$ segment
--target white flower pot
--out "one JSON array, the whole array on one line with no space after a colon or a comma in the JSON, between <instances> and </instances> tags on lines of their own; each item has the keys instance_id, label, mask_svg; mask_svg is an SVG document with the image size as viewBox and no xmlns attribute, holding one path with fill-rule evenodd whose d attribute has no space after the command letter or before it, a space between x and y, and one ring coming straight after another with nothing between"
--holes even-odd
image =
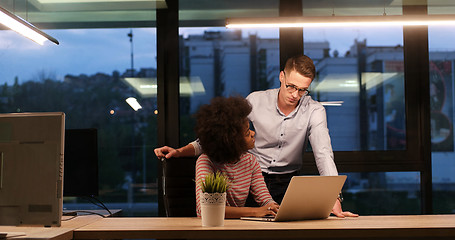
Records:
<instances>
[{"instance_id":1,"label":"white flower pot","mask_svg":"<svg viewBox=\"0 0 455 240\"><path fill-rule=\"evenodd\" d=\"M202 226L211 227L224 226L225 211L226 201L226 193L202 193L202 196L200 200L201 208Z\"/></svg>"}]
</instances>

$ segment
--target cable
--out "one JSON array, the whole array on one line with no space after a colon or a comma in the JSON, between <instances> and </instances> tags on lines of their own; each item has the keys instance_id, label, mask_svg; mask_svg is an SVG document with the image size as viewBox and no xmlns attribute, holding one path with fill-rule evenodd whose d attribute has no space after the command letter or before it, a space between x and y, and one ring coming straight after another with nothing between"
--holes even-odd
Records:
<instances>
[{"instance_id":1,"label":"cable","mask_svg":"<svg viewBox=\"0 0 455 240\"><path fill-rule=\"evenodd\" d=\"M82 213L88 213L88 215L96 215L100 216L104 218L109 217L107 216L106 216L100 213L92 211L84 210L78 210L75 212Z\"/></svg>"},{"instance_id":2,"label":"cable","mask_svg":"<svg viewBox=\"0 0 455 240\"><path fill-rule=\"evenodd\" d=\"M94 196L92 195L91 197L97 201L102 205L102 208L106 210L109 214L109 216L112 216L112 213L104 203Z\"/></svg>"},{"instance_id":3,"label":"cable","mask_svg":"<svg viewBox=\"0 0 455 240\"><path fill-rule=\"evenodd\" d=\"M63 221L68 221L73 219L79 216L76 215L69 218L60 220Z\"/></svg>"},{"instance_id":4,"label":"cable","mask_svg":"<svg viewBox=\"0 0 455 240\"><path fill-rule=\"evenodd\" d=\"M78 213L89 213L87 214L83 214L86 215L96 215L100 216L104 218L109 217L107 216L106 216L100 213L92 211L84 210L76 210L73 212ZM79 216L83 216L81 215L75 215L71 217L66 219L62 219L61 221L68 221L73 219Z\"/></svg>"},{"instance_id":5,"label":"cable","mask_svg":"<svg viewBox=\"0 0 455 240\"><path fill-rule=\"evenodd\" d=\"M114 215L112 213L105 204L94 196L93 195L89 195L87 199L95 205L105 210L109 213L109 217L110 216ZM97 201L96 202L94 201L93 200L93 199Z\"/></svg>"},{"instance_id":6,"label":"cable","mask_svg":"<svg viewBox=\"0 0 455 240\"><path fill-rule=\"evenodd\" d=\"M85 196L84 199L86 199L86 200L100 208L104 208L103 209L105 208L97 202L94 201L91 196Z\"/></svg>"}]
</instances>

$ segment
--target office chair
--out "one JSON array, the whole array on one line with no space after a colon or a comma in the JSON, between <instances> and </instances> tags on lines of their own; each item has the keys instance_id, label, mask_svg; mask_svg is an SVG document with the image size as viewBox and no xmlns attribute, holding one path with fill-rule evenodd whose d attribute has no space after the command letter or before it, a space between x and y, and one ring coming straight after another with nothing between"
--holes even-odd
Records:
<instances>
[{"instance_id":1,"label":"office chair","mask_svg":"<svg viewBox=\"0 0 455 240\"><path fill-rule=\"evenodd\" d=\"M163 199L165 211L167 217L196 217L196 210L195 177L195 168L197 157L184 157L182 158L178 158L162 159L162 177Z\"/></svg>"}]
</instances>

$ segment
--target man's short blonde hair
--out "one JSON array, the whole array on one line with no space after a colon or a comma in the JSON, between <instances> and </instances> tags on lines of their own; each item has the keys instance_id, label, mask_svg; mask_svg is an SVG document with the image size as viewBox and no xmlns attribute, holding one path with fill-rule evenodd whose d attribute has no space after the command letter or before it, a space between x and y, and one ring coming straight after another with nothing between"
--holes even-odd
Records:
<instances>
[{"instance_id":1,"label":"man's short blonde hair","mask_svg":"<svg viewBox=\"0 0 455 240\"><path fill-rule=\"evenodd\" d=\"M310 78L313 80L315 76L315 66L312 59L305 55L298 55L293 57L292 57L287 60L284 70L286 73L290 73L292 71L296 71L303 76Z\"/></svg>"}]
</instances>

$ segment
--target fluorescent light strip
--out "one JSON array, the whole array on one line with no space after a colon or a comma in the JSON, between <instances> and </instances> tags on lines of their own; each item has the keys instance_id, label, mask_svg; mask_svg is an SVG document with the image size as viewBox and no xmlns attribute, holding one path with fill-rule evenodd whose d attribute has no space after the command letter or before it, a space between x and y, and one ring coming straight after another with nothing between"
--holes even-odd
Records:
<instances>
[{"instance_id":1,"label":"fluorescent light strip","mask_svg":"<svg viewBox=\"0 0 455 240\"><path fill-rule=\"evenodd\" d=\"M343 101L328 101L326 102L319 102L324 106L343 106L341 105L345 102Z\"/></svg>"},{"instance_id":2,"label":"fluorescent light strip","mask_svg":"<svg viewBox=\"0 0 455 240\"><path fill-rule=\"evenodd\" d=\"M455 15L395 15L391 16L339 16L317 17L287 17L265 18L240 18L226 19L226 28L277 28L326 27L341 27L364 26L370 27L391 26L417 26L440 25L455 25Z\"/></svg>"},{"instance_id":3,"label":"fluorescent light strip","mask_svg":"<svg viewBox=\"0 0 455 240\"><path fill-rule=\"evenodd\" d=\"M39 2L43 4L47 4L64 3L85 3L104 2L110 3L115 2L165 2L165 0L36 0Z\"/></svg>"},{"instance_id":4,"label":"fluorescent light strip","mask_svg":"<svg viewBox=\"0 0 455 240\"><path fill-rule=\"evenodd\" d=\"M49 40L53 42L58 45L60 43L56 39L46 34L31 24L16 15L13 14L0 6L0 23L9 28L39 44L43 45L46 40Z\"/></svg>"}]
</instances>

